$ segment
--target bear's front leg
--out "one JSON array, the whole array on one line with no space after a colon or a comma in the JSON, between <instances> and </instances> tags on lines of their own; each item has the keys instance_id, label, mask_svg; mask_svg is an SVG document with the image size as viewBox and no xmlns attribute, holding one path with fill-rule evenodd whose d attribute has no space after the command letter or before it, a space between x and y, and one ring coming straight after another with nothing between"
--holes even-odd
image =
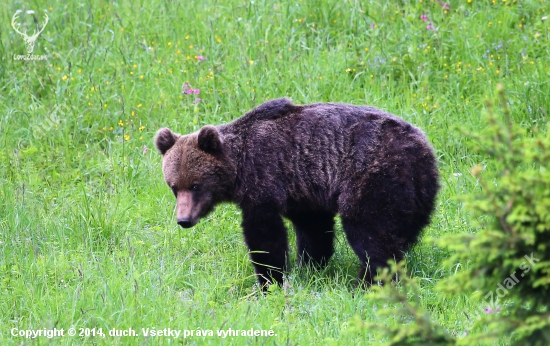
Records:
<instances>
[{"instance_id":1,"label":"bear's front leg","mask_svg":"<svg viewBox=\"0 0 550 346\"><path fill-rule=\"evenodd\" d=\"M265 205L250 207L243 207L243 219L242 224L245 241L249 249L251 258L261 287L264 289L270 284L276 282L279 284L283 284L283 273L286 267L288 248L287 230L284 225L282 218L276 209L271 206Z\"/></svg>"}]
</instances>

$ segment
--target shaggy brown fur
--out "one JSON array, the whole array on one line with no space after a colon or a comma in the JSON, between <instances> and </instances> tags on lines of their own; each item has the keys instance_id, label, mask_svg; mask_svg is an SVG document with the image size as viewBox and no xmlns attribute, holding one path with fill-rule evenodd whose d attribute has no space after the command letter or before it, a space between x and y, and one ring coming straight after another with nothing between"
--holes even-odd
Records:
<instances>
[{"instance_id":1,"label":"shaggy brown fur","mask_svg":"<svg viewBox=\"0 0 550 346\"><path fill-rule=\"evenodd\" d=\"M297 237L299 262L325 265L333 254L334 216L340 214L348 242L363 264L360 277L370 284L378 268L385 266L389 259L401 260L404 252L415 242L422 228L428 224L438 189L438 174L434 154L423 133L400 118L375 108L334 103L303 105L294 105L287 99L277 99L265 103L233 122L218 126L205 126L199 132L182 137L163 127L157 134L156 145L163 156L163 169L166 181L177 197L177 219L181 227L192 227L221 201L233 201L241 207L243 214L242 229L261 285L273 281L282 282L288 248L287 233L281 216L292 220Z\"/></svg>"}]
</instances>

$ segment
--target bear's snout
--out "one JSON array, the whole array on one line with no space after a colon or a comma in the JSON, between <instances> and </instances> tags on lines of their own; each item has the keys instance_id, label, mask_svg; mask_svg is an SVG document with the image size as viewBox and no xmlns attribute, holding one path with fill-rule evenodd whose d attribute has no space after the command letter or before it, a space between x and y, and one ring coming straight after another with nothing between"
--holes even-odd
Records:
<instances>
[{"instance_id":1,"label":"bear's snout","mask_svg":"<svg viewBox=\"0 0 550 346\"><path fill-rule=\"evenodd\" d=\"M177 221L178 225L179 225L184 228L189 228L193 226L193 224L190 219L191 218L178 218Z\"/></svg>"}]
</instances>

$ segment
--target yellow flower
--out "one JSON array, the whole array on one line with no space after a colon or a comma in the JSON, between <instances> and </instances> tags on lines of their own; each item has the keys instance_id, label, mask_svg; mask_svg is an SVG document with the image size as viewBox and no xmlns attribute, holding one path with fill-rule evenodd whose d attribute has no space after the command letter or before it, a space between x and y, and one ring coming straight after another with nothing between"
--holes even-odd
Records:
<instances>
[{"instance_id":1,"label":"yellow flower","mask_svg":"<svg viewBox=\"0 0 550 346\"><path fill-rule=\"evenodd\" d=\"M172 46L172 42L168 42L168 46Z\"/></svg>"},{"instance_id":2,"label":"yellow flower","mask_svg":"<svg viewBox=\"0 0 550 346\"><path fill-rule=\"evenodd\" d=\"M102 105L104 106L102 107L107 108L108 106L108 104L106 103Z\"/></svg>"},{"instance_id":3,"label":"yellow flower","mask_svg":"<svg viewBox=\"0 0 550 346\"><path fill-rule=\"evenodd\" d=\"M62 77L63 80L67 80L68 79L67 75L65 75Z\"/></svg>"},{"instance_id":4,"label":"yellow flower","mask_svg":"<svg viewBox=\"0 0 550 346\"><path fill-rule=\"evenodd\" d=\"M145 126L141 126L137 129L139 129L139 131L143 131L145 128Z\"/></svg>"},{"instance_id":5,"label":"yellow flower","mask_svg":"<svg viewBox=\"0 0 550 346\"><path fill-rule=\"evenodd\" d=\"M121 120L119 120L118 125L122 127L124 126L124 122Z\"/></svg>"},{"instance_id":6,"label":"yellow flower","mask_svg":"<svg viewBox=\"0 0 550 346\"><path fill-rule=\"evenodd\" d=\"M124 135L124 140L127 141L131 138L130 137L129 135Z\"/></svg>"},{"instance_id":7,"label":"yellow flower","mask_svg":"<svg viewBox=\"0 0 550 346\"><path fill-rule=\"evenodd\" d=\"M135 116L135 112L133 110L131 113L132 116Z\"/></svg>"},{"instance_id":8,"label":"yellow flower","mask_svg":"<svg viewBox=\"0 0 550 346\"><path fill-rule=\"evenodd\" d=\"M143 107L142 106L141 102L140 105L139 103L137 107L139 108Z\"/></svg>"}]
</instances>

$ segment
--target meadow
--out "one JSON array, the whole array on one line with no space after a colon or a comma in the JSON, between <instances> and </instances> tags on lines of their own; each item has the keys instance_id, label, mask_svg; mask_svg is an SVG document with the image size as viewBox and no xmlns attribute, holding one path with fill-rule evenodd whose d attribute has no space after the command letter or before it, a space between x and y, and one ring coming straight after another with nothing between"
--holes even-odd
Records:
<instances>
[{"instance_id":1,"label":"meadow","mask_svg":"<svg viewBox=\"0 0 550 346\"><path fill-rule=\"evenodd\" d=\"M379 330L350 330L350 323L402 324L408 322L375 314L381 308L355 286L359 263L338 225L335 255L323 271L292 267L284 287L274 287L268 295L260 295L240 229L240 212L234 205L223 205L192 229L181 229L174 220L175 199L162 177L161 158L153 146L154 133L163 126L180 133L190 133L206 125L230 122L266 100L287 96L296 103L335 102L371 105L389 111L422 128L431 142L438 158L442 187L431 223L416 246L407 255L407 272L420 281L420 302L452 335L461 336L469 330L469 317L480 311L479 302L468 296L442 295L433 285L468 263L458 263L451 269L441 265L450 253L432 242L445 234L475 233L471 215L458 198L481 188L469 171L475 164L487 165L487 158L472 153L473 142L468 135L486 129L485 102L495 99L497 83L504 85L513 121L526 128L545 125L550 110L549 5L545 0L356 1L304 0L284 2L227 0L177 1L12 1L0 3L0 312L0 344L170 345L174 344L363 345L385 342ZM40 25L46 12L50 21L36 39L33 55L47 55L46 60L28 61L15 58L26 53L24 38L9 25L17 10L22 10L18 20L31 26L33 15L24 11L31 10ZM64 329L65 337L27 339L14 333L27 330L47 330ZM217 330L272 330L271 336L217 336ZM141 328L181 330L181 336L145 336ZM135 330L139 336L109 336L112 330ZM69 328L75 328L77 336L67 336ZM184 339L183 330L194 331Z\"/></svg>"}]
</instances>

